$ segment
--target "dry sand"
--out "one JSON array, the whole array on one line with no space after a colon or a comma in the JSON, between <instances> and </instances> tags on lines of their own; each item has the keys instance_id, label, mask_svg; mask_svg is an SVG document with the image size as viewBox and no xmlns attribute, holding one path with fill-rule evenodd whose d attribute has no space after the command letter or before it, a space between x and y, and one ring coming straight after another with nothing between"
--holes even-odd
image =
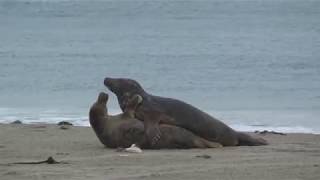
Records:
<instances>
[{"instance_id":1,"label":"dry sand","mask_svg":"<svg viewBox=\"0 0 320 180\"><path fill-rule=\"evenodd\" d=\"M306 134L270 135L263 135L271 144L267 146L253 147L227 147L216 149L166 150L145 150L140 154L120 153L112 149L104 148L96 138L91 128L85 127L72 127L65 131L54 125L8 125L0 124L0 180L39 179L50 179L54 180L65 179L84 179L89 180L102 179L106 180L119 179L181 179L185 180L216 179L260 179L281 180L306 179L315 180L320 179L320 135ZM51 155L55 160L63 162L63 164L11 164L15 162L24 162L45 160Z\"/></svg>"}]
</instances>

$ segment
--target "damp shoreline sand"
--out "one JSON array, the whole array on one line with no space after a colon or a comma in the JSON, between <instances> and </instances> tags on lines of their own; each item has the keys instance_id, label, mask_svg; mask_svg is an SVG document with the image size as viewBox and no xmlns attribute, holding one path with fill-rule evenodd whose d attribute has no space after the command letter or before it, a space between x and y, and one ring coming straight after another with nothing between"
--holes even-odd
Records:
<instances>
[{"instance_id":1,"label":"damp shoreline sand","mask_svg":"<svg viewBox=\"0 0 320 180\"><path fill-rule=\"evenodd\" d=\"M296 134L278 135L272 134L260 135L269 141L270 145L255 147L227 147L216 149L165 150L145 150L139 154L117 152L113 149L105 148L98 140L90 127L80 127L74 126L64 130L55 125L45 124L34 124L30 125L18 124L0 124L0 176L2 180L27 179L88 179L92 180L99 179L117 180L124 179L194 179L296 179L320 179L320 135L310 134ZM63 164L11 164L17 162L42 161L51 156Z\"/></svg>"}]
</instances>

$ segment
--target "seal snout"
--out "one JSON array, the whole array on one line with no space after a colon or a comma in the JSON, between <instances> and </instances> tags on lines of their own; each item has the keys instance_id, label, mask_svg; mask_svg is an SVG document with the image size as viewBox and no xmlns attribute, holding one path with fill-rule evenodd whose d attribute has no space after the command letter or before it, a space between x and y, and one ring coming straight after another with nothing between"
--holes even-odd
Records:
<instances>
[{"instance_id":1,"label":"seal snout","mask_svg":"<svg viewBox=\"0 0 320 180\"><path fill-rule=\"evenodd\" d=\"M108 87L111 86L112 82L112 78L106 77L104 80L104 85Z\"/></svg>"},{"instance_id":2,"label":"seal snout","mask_svg":"<svg viewBox=\"0 0 320 180\"><path fill-rule=\"evenodd\" d=\"M104 80L104 84L110 91L114 91L115 90L114 83L114 79L112 78L106 77Z\"/></svg>"},{"instance_id":3,"label":"seal snout","mask_svg":"<svg viewBox=\"0 0 320 180\"><path fill-rule=\"evenodd\" d=\"M107 86L109 82L109 78L106 77L104 80L104 85Z\"/></svg>"}]
</instances>

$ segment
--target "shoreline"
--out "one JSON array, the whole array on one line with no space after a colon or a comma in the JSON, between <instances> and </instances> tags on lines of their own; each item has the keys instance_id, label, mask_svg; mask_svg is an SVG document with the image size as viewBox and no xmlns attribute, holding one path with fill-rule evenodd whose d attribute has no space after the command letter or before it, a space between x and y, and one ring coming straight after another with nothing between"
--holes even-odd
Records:
<instances>
[{"instance_id":1,"label":"shoreline","mask_svg":"<svg viewBox=\"0 0 320 180\"><path fill-rule=\"evenodd\" d=\"M237 131L249 133L253 133L257 131L261 132L262 131L267 131L283 133L288 134L309 134L320 135L320 131L316 131L306 127L294 126L262 126L252 125L232 124L228 124L230 127ZM89 121L90 120L83 120L84 123L79 124L78 122L71 121L67 120L51 122L40 121L24 122L20 121L21 120L18 120L14 121L4 121L0 122L0 125L20 124L25 125L56 125L60 122L65 122L72 123L74 127L87 127L91 128ZM14 122L19 121L22 123L16 123Z\"/></svg>"},{"instance_id":2,"label":"shoreline","mask_svg":"<svg viewBox=\"0 0 320 180\"><path fill-rule=\"evenodd\" d=\"M311 134L295 133L284 135L268 134L259 136L268 140L271 145L249 147L245 146L210 149L170 150L144 150L139 154L118 152L114 149L105 148L98 140L90 127L84 127L72 126L67 129L60 129L58 125L42 124L0 124L0 175L3 180L24 179L166 179L280 179L319 179L320 135ZM62 164L38 164L34 165L24 164L11 164L17 162L43 161L51 156Z\"/></svg>"}]
</instances>

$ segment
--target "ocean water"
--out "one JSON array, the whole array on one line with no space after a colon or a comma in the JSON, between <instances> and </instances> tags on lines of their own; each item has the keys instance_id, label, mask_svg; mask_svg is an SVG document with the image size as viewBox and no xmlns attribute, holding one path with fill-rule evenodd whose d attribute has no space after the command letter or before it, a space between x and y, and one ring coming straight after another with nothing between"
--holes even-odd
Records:
<instances>
[{"instance_id":1,"label":"ocean water","mask_svg":"<svg viewBox=\"0 0 320 180\"><path fill-rule=\"evenodd\" d=\"M256 130L273 130L285 132L303 132L320 133L320 1L312 0L157 0L96 0L92 1L76 0L0 0L0 123L8 123L18 119L28 124L42 122L55 123L62 120L70 121L78 125L88 126L88 111L100 91L107 91L111 96L108 108L111 114L121 113L114 95L103 86L104 77L123 77L137 79L149 93L183 100L222 120L237 130L251 131Z\"/></svg>"}]
</instances>

